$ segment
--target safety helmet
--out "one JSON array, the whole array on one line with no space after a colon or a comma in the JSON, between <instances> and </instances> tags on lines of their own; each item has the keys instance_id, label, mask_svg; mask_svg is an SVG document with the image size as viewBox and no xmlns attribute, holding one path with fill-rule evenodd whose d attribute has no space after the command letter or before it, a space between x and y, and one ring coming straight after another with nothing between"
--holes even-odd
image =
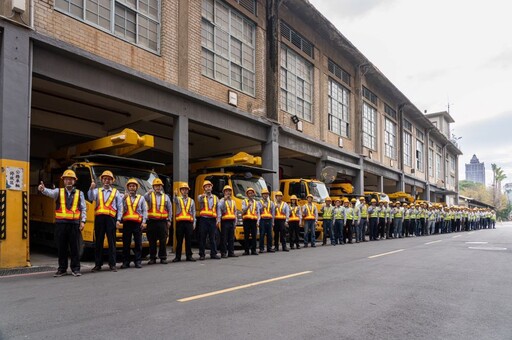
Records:
<instances>
[{"instance_id":1,"label":"safety helmet","mask_svg":"<svg viewBox=\"0 0 512 340\"><path fill-rule=\"evenodd\" d=\"M190 188L188 184L184 182L182 182L179 186L180 191L181 189L185 189L190 190Z\"/></svg>"},{"instance_id":2,"label":"safety helmet","mask_svg":"<svg viewBox=\"0 0 512 340\"><path fill-rule=\"evenodd\" d=\"M276 191L274 196L283 196L283 193L281 191L277 191L277 193Z\"/></svg>"},{"instance_id":3,"label":"safety helmet","mask_svg":"<svg viewBox=\"0 0 512 340\"><path fill-rule=\"evenodd\" d=\"M261 190L261 194L263 195L264 194L269 194L269 193L268 189L265 188Z\"/></svg>"},{"instance_id":4,"label":"safety helmet","mask_svg":"<svg viewBox=\"0 0 512 340\"><path fill-rule=\"evenodd\" d=\"M404 202L402 205L402 206L407 207L408 205L408 204Z\"/></svg>"},{"instance_id":5,"label":"safety helmet","mask_svg":"<svg viewBox=\"0 0 512 340\"><path fill-rule=\"evenodd\" d=\"M227 190L231 190L232 192L232 187L228 185L225 185L223 188L222 192L223 190L223 192Z\"/></svg>"},{"instance_id":6,"label":"safety helmet","mask_svg":"<svg viewBox=\"0 0 512 340\"><path fill-rule=\"evenodd\" d=\"M360 197L359 200L364 201L365 199L365 197Z\"/></svg>"},{"instance_id":7,"label":"safety helmet","mask_svg":"<svg viewBox=\"0 0 512 340\"><path fill-rule=\"evenodd\" d=\"M109 177L113 180L115 180L114 176L112 172L108 170L106 170L100 175L100 179L102 179L104 177Z\"/></svg>"},{"instance_id":8,"label":"safety helmet","mask_svg":"<svg viewBox=\"0 0 512 340\"><path fill-rule=\"evenodd\" d=\"M328 201L332 202L332 200L329 196L325 198L325 201L328 202Z\"/></svg>"},{"instance_id":9,"label":"safety helmet","mask_svg":"<svg viewBox=\"0 0 512 340\"><path fill-rule=\"evenodd\" d=\"M343 200L339 197L336 197L334 201L337 202L339 201L340 202Z\"/></svg>"},{"instance_id":10,"label":"safety helmet","mask_svg":"<svg viewBox=\"0 0 512 340\"><path fill-rule=\"evenodd\" d=\"M72 178L76 180L77 180L77 178L75 172L72 170L68 170L70 169L66 170L65 170L61 177L61 179L68 178Z\"/></svg>"},{"instance_id":11,"label":"safety helmet","mask_svg":"<svg viewBox=\"0 0 512 340\"><path fill-rule=\"evenodd\" d=\"M354 198L352 198L351 201L351 203L355 203L358 201Z\"/></svg>"},{"instance_id":12,"label":"safety helmet","mask_svg":"<svg viewBox=\"0 0 512 340\"><path fill-rule=\"evenodd\" d=\"M297 196L296 195L292 195L290 198L290 202L292 200L297 200Z\"/></svg>"},{"instance_id":13,"label":"safety helmet","mask_svg":"<svg viewBox=\"0 0 512 340\"><path fill-rule=\"evenodd\" d=\"M376 203L377 202L376 199L371 199L371 203Z\"/></svg>"},{"instance_id":14,"label":"safety helmet","mask_svg":"<svg viewBox=\"0 0 512 340\"><path fill-rule=\"evenodd\" d=\"M314 198L312 194L309 194L308 193L307 198L312 197L310 198Z\"/></svg>"},{"instance_id":15,"label":"safety helmet","mask_svg":"<svg viewBox=\"0 0 512 340\"><path fill-rule=\"evenodd\" d=\"M204 188L206 185L210 185L213 186L213 184L208 180L204 180L203 183L202 187Z\"/></svg>"},{"instance_id":16,"label":"safety helmet","mask_svg":"<svg viewBox=\"0 0 512 340\"><path fill-rule=\"evenodd\" d=\"M248 187L246 190L246 196L250 190L251 191L255 194L255 191L252 187Z\"/></svg>"},{"instance_id":17,"label":"safety helmet","mask_svg":"<svg viewBox=\"0 0 512 340\"><path fill-rule=\"evenodd\" d=\"M158 185L162 185L163 187L163 183L161 179L159 178L157 178L153 180L152 185L153 186Z\"/></svg>"},{"instance_id":18,"label":"safety helmet","mask_svg":"<svg viewBox=\"0 0 512 340\"><path fill-rule=\"evenodd\" d=\"M135 184L137 187L138 189L139 185L139 184L136 179L132 178L131 178L127 181L126 186L127 188L129 184Z\"/></svg>"}]
</instances>

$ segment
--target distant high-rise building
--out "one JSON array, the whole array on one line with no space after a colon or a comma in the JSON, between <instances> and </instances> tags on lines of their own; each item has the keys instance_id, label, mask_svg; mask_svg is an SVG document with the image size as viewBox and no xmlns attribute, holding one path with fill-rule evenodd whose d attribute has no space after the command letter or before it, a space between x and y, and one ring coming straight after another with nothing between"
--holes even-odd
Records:
<instances>
[{"instance_id":1,"label":"distant high-rise building","mask_svg":"<svg viewBox=\"0 0 512 340\"><path fill-rule=\"evenodd\" d=\"M475 154L474 154L469 164L465 164L465 176L466 180L478 183L481 183L485 185L485 166L483 162L481 163Z\"/></svg>"}]
</instances>

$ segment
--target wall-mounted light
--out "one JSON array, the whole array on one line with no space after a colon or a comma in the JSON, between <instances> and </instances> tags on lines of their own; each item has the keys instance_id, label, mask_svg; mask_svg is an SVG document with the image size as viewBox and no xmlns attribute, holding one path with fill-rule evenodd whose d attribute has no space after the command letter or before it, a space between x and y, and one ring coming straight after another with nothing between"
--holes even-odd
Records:
<instances>
[{"instance_id":1,"label":"wall-mounted light","mask_svg":"<svg viewBox=\"0 0 512 340\"><path fill-rule=\"evenodd\" d=\"M292 115L294 116L291 116L291 119L294 124L298 124L300 122L300 118L296 115Z\"/></svg>"}]
</instances>

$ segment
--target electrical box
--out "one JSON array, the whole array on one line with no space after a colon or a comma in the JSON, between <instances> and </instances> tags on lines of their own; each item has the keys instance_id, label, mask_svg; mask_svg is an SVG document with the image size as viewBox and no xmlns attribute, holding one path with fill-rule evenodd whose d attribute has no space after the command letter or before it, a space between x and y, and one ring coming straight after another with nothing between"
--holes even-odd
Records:
<instances>
[{"instance_id":1,"label":"electrical box","mask_svg":"<svg viewBox=\"0 0 512 340\"><path fill-rule=\"evenodd\" d=\"M12 11L16 13L23 14L26 10L26 0L12 0Z\"/></svg>"}]
</instances>

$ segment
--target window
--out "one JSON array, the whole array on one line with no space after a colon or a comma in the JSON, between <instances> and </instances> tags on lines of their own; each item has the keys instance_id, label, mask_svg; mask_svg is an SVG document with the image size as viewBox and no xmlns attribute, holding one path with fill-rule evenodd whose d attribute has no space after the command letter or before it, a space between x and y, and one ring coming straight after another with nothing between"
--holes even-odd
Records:
<instances>
[{"instance_id":1,"label":"window","mask_svg":"<svg viewBox=\"0 0 512 340\"><path fill-rule=\"evenodd\" d=\"M363 97L370 101L372 103L376 105L377 105L377 96L372 92L365 87L363 85Z\"/></svg>"},{"instance_id":2,"label":"window","mask_svg":"<svg viewBox=\"0 0 512 340\"><path fill-rule=\"evenodd\" d=\"M450 168L453 171L455 171L455 157L451 156L449 156Z\"/></svg>"},{"instance_id":3,"label":"window","mask_svg":"<svg viewBox=\"0 0 512 340\"><path fill-rule=\"evenodd\" d=\"M328 126L329 130L343 137L349 137L349 102L350 94L347 89L338 83L330 79L329 80L328 109Z\"/></svg>"},{"instance_id":4,"label":"window","mask_svg":"<svg viewBox=\"0 0 512 340\"><path fill-rule=\"evenodd\" d=\"M202 74L241 91L254 95L255 91L255 25L237 12L221 2L216 0L203 0L202 5L202 27L201 31L202 45Z\"/></svg>"},{"instance_id":5,"label":"window","mask_svg":"<svg viewBox=\"0 0 512 340\"><path fill-rule=\"evenodd\" d=\"M312 103L313 81L313 66L303 58L284 45L281 45L281 62L280 85L281 89L280 98L280 105L281 109L293 115L296 115L308 121L312 122Z\"/></svg>"},{"instance_id":6,"label":"window","mask_svg":"<svg viewBox=\"0 0 512 340\"><path fill-rule=\"evenodd\" d=\"M350 86L350 82L351 78L350 74L348 73L330 59L328 61L328 68L329 72L341 80L346 84Z\"/></svg>"},{"instance_id":7,"label":"window","mask_svg":"<svg viewBox=\"0 0 512 340\"><path fill-rule=\"evenodd\" d=\"M409 121L405 119L404 120L404 129L410 132L412 132L412 123Z\"/></svg>"},{"instance_id":8,"label":"window","mask_svg":"<svg viewBox=\"0 0 512 340\"><path fill-rule=\"evenodd\" d=\"M394 159L396 158L396 123L387 118L385 118L385 156L389 158Z\"/></svg>"},{"instance_id":9,"label":"window","mask_svg":"<svg viewBox=\"0 0 512 340\"><path fill-rule=\"evenodd\" d=\"M452 176L450 176L449 181L449 185L453 187L455 186L455 178L452 174Z\"/></svg>"},{"instance_id":10,"label":"window","mask_svg":"<svg viewBox=\"0 0 512 340\"><path fill-rule=\"evenodd\" d=\"M55 0L55 8L72 16L82 20L87 23L94 25L129 42L143 47L149 50L159 52L160 26L160 0Z\"/></svg>"},{"instance_id":11,"label":"window","mask_svg":"<svg viewBox=\"0 0 512 340\"><path fill-rule=\"evenodd\" d=\"M312 58L314 58L314 45L290 27L285 22L281 21L280 26L281 36L285 39L292 43L292 44Z\"/></svg>"},{"instance_id":12,"label":"window","mask_svg":"<svg viewBox=\"0 0 512 340\"><path fill-rule=\"evenodd\" d=\"M385 104L385 112L388 116L392 118L396 121L397 119L397 112L392 108L389 105Z\"/></svg>"},{"instance_id":13,"label":"window","mask_svg":"<svg viewBox=\"0 0 512 340\"><path fill-rule=\"evenodd\" d=\"M434 173L433 169L434 163L433 164L434 158L433 160L434 150L430 148L429 147L428 154L428 175L431 177L433 177Z\"/></svg>"},{"instance_id":14,"label":"window","mask_svg":"<svg viewBox=\"0 0 512 340\"><path fill-rule=\"evenodd\" d=\"M424 144L418 139L417 138L416 145L416 167L419 171L423 171L423 152Z\"/></svg>"},{"instance_id":15,"label":"window","mask_svg":"<svg viewBox=\"0 0 512 340\"><path fill-rule=\"evenodd\" d=\"M372 107L366 103L363 103L363 146L364 146L373 150L376 150L376 113L377 113L376 109Z\"/></svg>"},{"instance_id":16,"label":"window","mask_svg":"<svg viewBox=\"0 0 512 340\"><path fill-rule=\"evenodd\" d=\"M417 128L416 131L416 133L417 139L423 142L424 140L424 133Z\"/></svg>"},{"instance_id":17,"label":"window","mask_svg":"<svg viewBox=\"0 0 512 340\"><path fill-rule=\"evenodd\" d=\"M251 13L255 15L257 14L257 11L256 0L235 0L238 4L247 10Z\"/></svg>"},{"instance_id":18,"label":"window","mask_svg":"<svg viewBox=\"0 0 512 340\"><path fill-rule=\"evenodd\" d=\"M441 179L441 158L442 160L441 154L436 153L436 158L435 162L436 170L436 177L437 179Z\"/></svg>"},{"instance_id":19,"label":"window","mask_svg":"<svg viewBox=\"0 0 512 340\"><path fill-rule=\"evenodd\" d=\"M404 132L404 161L405 165L412 167L411 147L412 145L412 136L410 133L406 132Z\"/></svg>"}]
</instances>

